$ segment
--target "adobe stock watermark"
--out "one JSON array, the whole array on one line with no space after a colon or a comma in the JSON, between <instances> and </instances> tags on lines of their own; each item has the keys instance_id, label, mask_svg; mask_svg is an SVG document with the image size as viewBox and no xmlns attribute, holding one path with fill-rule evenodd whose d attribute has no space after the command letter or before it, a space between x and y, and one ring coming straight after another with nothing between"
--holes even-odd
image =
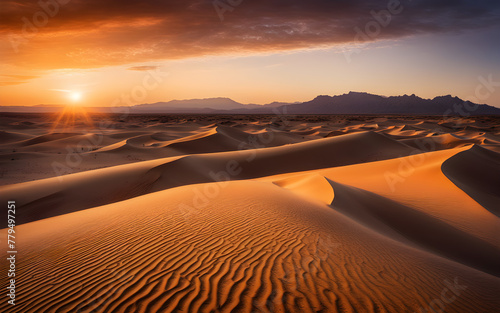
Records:
<instances>
[{"instance_id":1,"label":"adobe stock watermark","mask_svg":"<svg viewBox=\"0 0 500 313\"><path fill-rule=\"evenodd\" d=\"M355 37L354 35L354 40L356 47L348 50L344 50L344 56L347 62L351 64L353 53L358 54L363 50L359 47L364 44L375 40L381 34L383 29L388 27L391 24L393 17L402 13L404 8L400 0L389 0L386 8L379 11L370 10L371 20L366 23L363 28L357 27L359 26L354 27Z\"/></svg>"},{"instance_id":2,"label":"adobe stock watermark","mask_svg":"<svg viewBox=\"0 0 500 313\"><path fill-rule=\"evenodd\" d=\"M469 287L465 285L461 285L458 281L458 277L454 277L453 283L447 280L442 281L446 287L441 291L439 298L434 299L425 307L419 307L421 308L413 313L441 313L445 312L446 306L454 302L461 294L464 291Z\"/></svg>"},{"instance_id":3,"label":"adobe stock watermark","mask_svg":"<svg viewBox=\"0 0 500 313\"><path fill-rule=\"evenodd\" d=\"M39 32L39 29L44 27L48 24L50 19L55 17L60 11L61 7L66 5L72 0L39 0L37 3L40 9L37 11L29 18L25 16L21 18L22 25L20 34L15 34L13 33L9 34L9 39L11 46L16 53L20 51L20 46L27 44L29 40Z\"/></svg>"},{"instance_id":4,"label":"adobe stock watermark","mask_svg":"<svg viewBox=\"0 0 500 313\"><path fill-rule=\"evenodd\" d=\"M462 117L467 117L477 110L479 106L478 102L488 100L494 92L500 87L500 81L493 81L493 74L489 74L487 78L480 76L478 78L479 83L476 87L474 91L474 96L469 98L472 100L466 101L462 103L454 104L453 109L447 110L444 114L444 116L448 116L453 113L457 114Z\"/></svg>"},{"instance_id":5,"label":"adobe stock watermark","mask_svg":"<svg viewBox=\"0 0 500 313\"><path fill-rule=\"evenodd\" d=\"M65 162L63 163L56 161L51 162L52 168L60 181L64 180L64 175L74 173L76 168L84 161L82 155L96 150L102 143L104 139L105 132L115 129L115 127L112 121L106 120L99 122L98 130L90 132L86 138L82 140L76 145L67 145ZM139 104L147 98L149 92L159 87L163 82L165 78L169 75L168 72L163 72L158 68L155 70L149 70L142 80L141 83L132 87L130 91L122 94L111 102L111 113L120 114L119 119L122 120L126 119L130 113L130 106Z\"/></svg>"},{"instance_id":6,"label":"adobe stock watermark","mask_svg":"<svg viewBox=\"0 0 500 313\"><path fill-rule=\"evenodd\" d=\"M231 12L243 2L243 0L214 0L212 3L215 10L221 22L225 21L224 20L224 14L227 12Z\"/></svg>"},{"instance_id":7,"label":"adobe stock watermark","mask_svg":"<svg viewBox=\"0 0 500 313\"><path fill-rule=\"evenodd\" d=\"M384 173L384 177L392 193L396 191L396 185L402 183L416 171L416 169L424 163L427 157L426 153L438 150L436 137L431 136L417 139L414 142L418 149L416 149L410 153L409 157L400 158L401 161L396 171L388 171ZM459 103L455 103L452 108L445 111L442 117L444 121L450 120L450 116L463 117L469 117L480 107L477 102L487 100L500 86L500 81L494 81L493 74L489 74L487 77L479 76L477 85L474 91L474 96L470 97L471 100ZM442 133L442 130L438 128L433 128L430 133Z\"/></svg>"}]
</instances>

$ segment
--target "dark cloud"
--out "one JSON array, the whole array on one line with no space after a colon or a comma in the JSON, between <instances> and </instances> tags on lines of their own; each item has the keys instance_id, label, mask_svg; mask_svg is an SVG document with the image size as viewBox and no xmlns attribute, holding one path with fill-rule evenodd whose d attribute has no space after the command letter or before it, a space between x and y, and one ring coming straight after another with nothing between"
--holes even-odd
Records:
<instances>
[{"instance_id":1,"label":"dark cloud","mask_svg":"<svg viewBox=\"0 0 500 313\"><path fill-rule=\"evenodd\" d=\"M402 12L392 16L389 24L376 30L373 14L387 9L389 3L397 0L376 1L360 0L315 0L311 1L297 0L266 1L262 0L243 0L235 7L228 7L227 0L206 1L200 0L152 0L148 1L116 0L64 0L68 4L50 7L55 14L43 24L43 12L37 1L3 1L0 16L0 34L3 38L0 45L2 62L23 63L30 66L51 68L70 67L90 67L165 59L174 59L211 54L260 52L307 48L353 42L357 40L381 40L421 34L464 31L500 24L500 1L437 0L401 0ZM360 36L355 29L364 32L372 30L371 36ZM44 0L53 4L58 0ZM220 10L218 15L214 2ZM382 14L383 20L388 17Z\"/></svg>"}]
</instances>

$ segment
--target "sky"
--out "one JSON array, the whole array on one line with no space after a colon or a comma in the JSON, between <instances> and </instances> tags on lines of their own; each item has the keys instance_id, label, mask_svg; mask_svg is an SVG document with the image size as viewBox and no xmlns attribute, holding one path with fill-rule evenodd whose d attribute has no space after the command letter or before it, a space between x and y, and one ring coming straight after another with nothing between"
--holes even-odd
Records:
<instances>
[{"instance_id":1,"label":"sky","mask_svg":"<svg viewBox=\"0 0 500 313\"><path fill-rule=\"evenodd\" d=\"M465 99L500 107L500 1L438 0L348 0L275 0L156 0L142 1L120 0L52 0L30 1L4 0L0 4L0 105L78 104L84 106L104 106L131 105L181 99L227 97L242 103L266 104L275 101L287 102L308 101L319 95L334 95L357 91L389 96L393 95L414 94L427 99L449 94Z\"/></svg>"}]
</instances>

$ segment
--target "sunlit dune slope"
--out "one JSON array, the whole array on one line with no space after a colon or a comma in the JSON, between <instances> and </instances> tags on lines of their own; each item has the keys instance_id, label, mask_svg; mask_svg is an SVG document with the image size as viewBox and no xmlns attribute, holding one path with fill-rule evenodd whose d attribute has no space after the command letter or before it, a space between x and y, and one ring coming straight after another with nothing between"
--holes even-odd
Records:
<instances>
[{"instance_id":1,"label":"sunlit dune slope","mask_svg":"<svg viewBox=\"0 0 500 313\"><path fill-rule=\"evenodd\" d=\"M455 285L456 296L448 289L446 297L454 299L445 308L451 312L493 312L500 304L498 278L389 238L355 221L310 195L266 182L242 182L185 186L142 196L122 202L50 218L20 226L18 273L21 278L17 288L20 295L16 307L21 312L73 312L77 311L114 312L316 312L412 312L428 308L430 302L442 295L444 289ZM197 207L191 206L195 188L218 188L219 192L204 205ZM8 304L1 302L0 310L5 310ZM6 263L3 255L0 262Z\"/></svg>"},{"instance_id":2,"label":"sunlit dune slope","mask_svg":"<svg viewBox=\"0 0 500 313\"><path fill-rule=\"evenodd\" d=\"M377 195L414 210L416 214L422 214L439 220L458 230L466 233L499 249L500 249L500 220L494 215L459 188L442 172L445 163L462 153L468 154L468 149L475 150L474 148L457 148L457 149L441 151L388 160L326 169L322 169L298 173L290 173L261 178L262 181L278 181L304 175L320 175L334 182L364 191L360 194L349 189L350 197L339 194L340 199L345 198L354 203L359 200L356 194L361 195L366 191ZM480 167L491 170L491 175L496 177L500 175L492 160L488 161L482 158L473 158L469 161L475 162ZM370 214L375 214L377 210L376 202L367 202ZM471 185L478 189L481 185L471 180ZM461 241L457 239L456 246L460 245ZM384 222L378 226L389 226ZM367 218L361 214L358 218Z\"/></svg>"}]
</instances>

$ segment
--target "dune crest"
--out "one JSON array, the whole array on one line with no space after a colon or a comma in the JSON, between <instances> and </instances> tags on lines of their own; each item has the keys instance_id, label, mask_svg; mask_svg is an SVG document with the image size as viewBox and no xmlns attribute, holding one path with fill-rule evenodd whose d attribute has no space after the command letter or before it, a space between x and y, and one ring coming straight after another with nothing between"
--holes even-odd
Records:
<instances>
[{"instance_id":1,"label":"dune crest","mask_svg":"<svg viewBox=\"0 0 500 313\"><path fill-rule=\"evenodd\" d=\"M318 175L312 175L293 177L272 182L276 185L285 188L305 197L312 199L314 199L326 204L331 204L334 199L334 190L329 182L325 177Z\"/></svg>"},{"instance_id":2,"label":"dune crest","mask_svg":"<svg viewBox=\"0 0 500 313\"><path fill-rule=\"evenodd\" d=\"M500 154L486 149L474 144L474 146L468 150L461 152L444 162L442 166L443 173L456 185L489 211L500 218Z\"/></svg>"}]
</instances>

